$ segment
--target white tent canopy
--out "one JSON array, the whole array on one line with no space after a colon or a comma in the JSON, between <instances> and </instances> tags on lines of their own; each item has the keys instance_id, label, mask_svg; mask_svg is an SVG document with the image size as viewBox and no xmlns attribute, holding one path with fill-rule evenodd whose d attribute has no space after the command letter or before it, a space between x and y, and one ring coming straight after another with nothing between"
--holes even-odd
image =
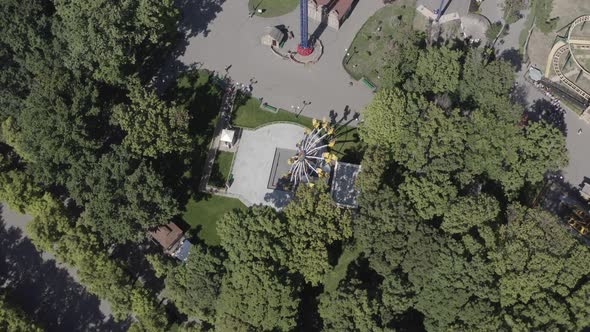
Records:
<instances>
[{"instance_id":1,"label":"white tent canopy","mask_svg":"<svg viewBox=\"0 0 590 332\"><path fill-rule=\"evenodd\" d=\"M221 142L230 143L230 144L233 143L234 139L235 131L233 130L223 129L221 133L221 137L220 138Z\"/></svg>"}]
</instances>

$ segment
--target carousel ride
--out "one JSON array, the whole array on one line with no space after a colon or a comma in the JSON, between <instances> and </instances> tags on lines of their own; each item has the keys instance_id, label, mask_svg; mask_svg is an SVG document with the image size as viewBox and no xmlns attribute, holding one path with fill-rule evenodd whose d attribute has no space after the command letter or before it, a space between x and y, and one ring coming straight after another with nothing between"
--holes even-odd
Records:
<instances>
[{"instance_id":1,"label":"carousel ride","mask_svg":"<svg viewBox=\"0 0 590 332\"><path fill-rule=\"evenodd\" d=\"M313 186L313 178L325 178L329 176L332 166L338 159L336 155L329 151L336 143L335 134L336 130L326 120L320 121L313 119L313 129L307 129L304 137L296 146L298 152L287 161L290 166L288 177L294 188L301 183L306 183Z\"/></svg>"}]
</instances>

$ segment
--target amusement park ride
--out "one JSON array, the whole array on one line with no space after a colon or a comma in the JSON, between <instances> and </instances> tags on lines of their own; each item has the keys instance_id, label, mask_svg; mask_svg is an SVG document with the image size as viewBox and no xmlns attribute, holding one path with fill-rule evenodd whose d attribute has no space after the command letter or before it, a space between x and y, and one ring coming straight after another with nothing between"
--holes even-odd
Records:
<instances>
[{"instance_id":1,"label":"amusement park ride","mask_svg":"<svg viewBox=\"0 0 590 332\"><path fill-rule=\"evenodd\" d=\"M334 146L336 142L335 137L335 128L331 126L326 120L320 121L313 119L313 130L307 130L304 137L297 145L297 153L287 161L290 166L289 174L291 183L296 187L301 182L313 185L312 178L317 177L324 178L330 174L330 168L338 159L336 155L327 151Z\"/></svg>"},{"instance_id":2,"label":"amusement park ride","mask_svg":"<svg viewBox=\"0 0 590 332\"><path fill-rule=\"evenodd\" d=\"M570 206L571 210L571 213L568 220L568 224L575 230L584 236L588 235L590 228L590 217L588 214L578 207Z\"/></svg>"},{"instance_id":3,"label":"amusement park ride","mask_svg":"<svg viewBox=\"0 0 590 332\"><path fill-rule=\"evenodd\" d=\"M308 0L300 0L300 24L301 40L297 50L298 54L302 56L308 56L313 53L313 46L310 46L310 43L308 33Z\"/></svg>"},{"instance_id":4,"label":"amusement park ride","mask_svg":"<svg viewBox=\"0 0 590 332\"><path fill-rule=\"evenodd\" d=\"M441 0L439 7L439 8L434 11L434 14L437 15L435 22L438 22L442 16L443 6L445 2L445 0Z\"/></svg>"}]
</instances>

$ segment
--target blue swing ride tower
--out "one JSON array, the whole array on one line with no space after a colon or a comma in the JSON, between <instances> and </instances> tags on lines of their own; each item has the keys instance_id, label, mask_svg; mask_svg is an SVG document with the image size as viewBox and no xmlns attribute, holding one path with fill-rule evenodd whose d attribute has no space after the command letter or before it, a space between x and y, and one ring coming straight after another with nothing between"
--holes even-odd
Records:
<instances>
[{"instance_id":1,"label":"blue swing ride tower","mask_svg":"<svg viewBox=\"0 0 590 332\"><path fill-rule=\"evenodd\" d=\"M308 0L300 0L300 27L301 39L297 49L298 54L302 56L306 56L310 55L313 51L313 46L308 45L310 44L308 33Z\"/></svg>"}]
</instances>

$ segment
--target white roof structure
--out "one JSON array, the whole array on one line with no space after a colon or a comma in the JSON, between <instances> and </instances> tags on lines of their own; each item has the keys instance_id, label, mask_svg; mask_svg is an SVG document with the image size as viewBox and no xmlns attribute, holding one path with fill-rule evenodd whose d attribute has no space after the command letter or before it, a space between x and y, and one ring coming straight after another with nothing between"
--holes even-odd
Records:
<instances>
[{"instance_id":1,"label":"white roof structure","mask_svg":"<svg viewBox=\"0 0 590 332\"><path fill-rule=\"evenodd\" d=\"M221 137L220 138L221 142L224 142L233 143L235 132L234 130L223 129L221 133Z\"/></svg>"}]
</instances>

